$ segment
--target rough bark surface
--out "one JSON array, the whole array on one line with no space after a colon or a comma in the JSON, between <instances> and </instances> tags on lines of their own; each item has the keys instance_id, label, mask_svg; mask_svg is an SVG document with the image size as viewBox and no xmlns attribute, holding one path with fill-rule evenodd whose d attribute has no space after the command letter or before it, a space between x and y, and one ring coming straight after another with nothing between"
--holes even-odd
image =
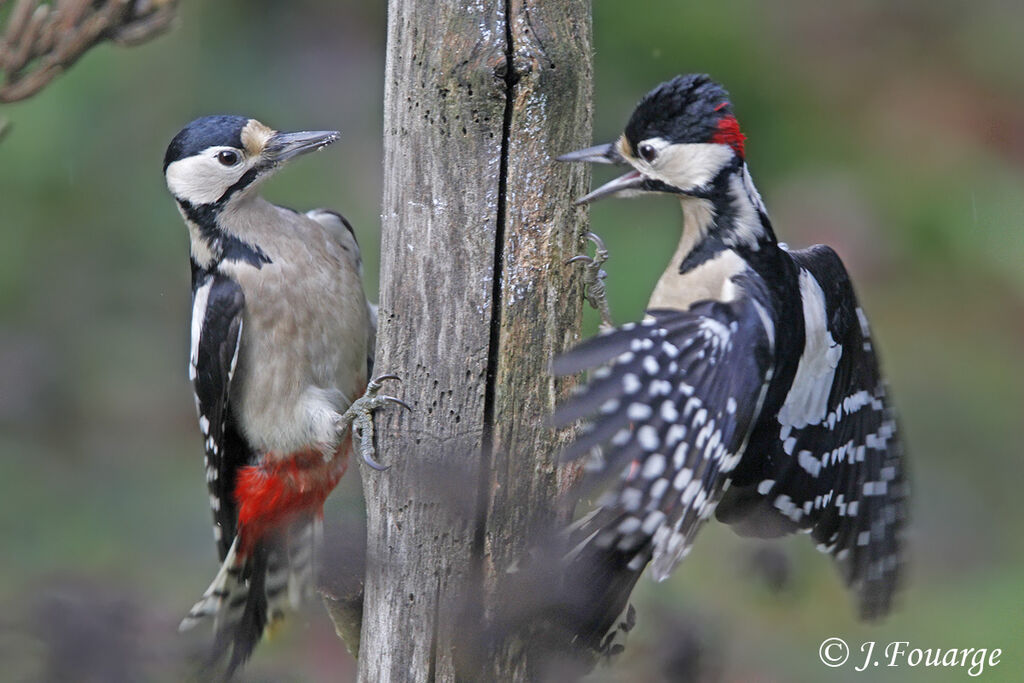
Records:
<instances>
[{"instance_id":1,"label":"rough bark surface","mask_svg":"<svg viewBox=\"0 0 1024 683\"><path fill-rule=\"evenodd\" d=\"M466 647L466 628L483 628L501 589L501 578L515 563L537 529L565 514L556 503L566 475L556 467L560 441L545 422L563 388L546 372L549 359L577 339L581 308L578 269L563 262L582 250L583 212L571 206L589 181L587 170L554 163L558 154L590 144L590 0L443 1L393 0L389 5L385 107L381 298L376 368L403 376L401 395L415 411L387 410L377 418L379 459L393 467L382 474L363 469L368 515L366 588L359 671L363 681L525 680L528 665L521 649L508 645L476 662Z\"/></svg>"}]
</instances>

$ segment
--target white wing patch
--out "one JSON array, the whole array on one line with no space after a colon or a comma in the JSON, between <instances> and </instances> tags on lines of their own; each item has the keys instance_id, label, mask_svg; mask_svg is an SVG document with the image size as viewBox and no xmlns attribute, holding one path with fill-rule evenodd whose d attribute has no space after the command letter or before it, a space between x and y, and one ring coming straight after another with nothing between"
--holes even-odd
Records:
<instances>
[{"instance_id":1,"label":"white wing patch","mask_svg":"<svg viewBox=\"0 0 1024 683\"><path fill-rule=\"evenodd\" d=\"M195 291L192 310L189 373L189 380L195 382L197 375L198 355L201 336L207 309L208 299L214 279L210 278Z\"/></svg>"},{"instance_id":2,"label":"white wing patch","mask_svg":"<svg viewBox=\"0 0 1024 683\"><path fill-rule=\"evenodd\" d=\"M778 415L778 420L781 425L799 429L822 422L826 415L829 395L831 391L836 368L842 355L843 348L835 341L827 327L827 309L823 291L820 285L809 271L802 268L799 279L805 326L805 344L791 388Z\"/></svg>"},{"instance_id":3,"label":"white wing patch","mask_svg":"<svg viewBox=\"0 0 1024 683\"><path fill-rule=\"evenodd\" d=\"M229 387L230 386L236 369L243 332L244 324L244 319L240 318L238 322L238 331L227 377Z\"/></svg>"}]
</instances>

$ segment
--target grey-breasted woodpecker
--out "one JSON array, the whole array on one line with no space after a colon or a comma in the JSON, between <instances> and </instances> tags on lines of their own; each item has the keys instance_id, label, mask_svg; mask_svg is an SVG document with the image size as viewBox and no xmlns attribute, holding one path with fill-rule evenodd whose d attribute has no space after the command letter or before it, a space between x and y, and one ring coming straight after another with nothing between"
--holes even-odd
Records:
<instances>
[{"instance_id":1,"label":"grey-breasted woodpecker","mask_svg":"<svg viewBox=\"0 0 1024 683\"><path fill-rule=\"evenodd\" d=\"M183 630L211 616L215 625L214 660L229 655L228 676L250 656L268 622L278 618L312 588L315 549L325 500L345 472L353 443L348 433L353 423L361 434L360 453L370 466L381 469L372 456L372 411L395 398L378 394L381 378L370 381L376 310L367 300L362 287L360 251L350 224L338 213L322 209L302 213L270 203L257 194L260 183L297 155L320 149L339 138L333 131L280 133L252 118L222 115L197 118L177 134L167 148L163 166L166 182L186 223L190 240L192 280L191 346L189 368L205 450L205 470L221 567L211 585L180 625Z\"/></svg>"},{"instance_id":2,"label":"grey-breasted woodpecker","mask_svg":"<svg viewBox=\"0 0 1024 683\"><path fill-rule=\"evenodd\" d=\"M876 619L888 613L900 578L907 501L903 449L867 321L842 261L830 247L818 245L796 252L779 243L746 163L744 139L727 92L705 74L676 77L656 87L639 102L618 141L564 155L561 161L628 165L630 171L581 198L581 204L605 197L665 193L679 197L683 219L679 246L651 295L646 317L585 342L553 362L554 372L565 375L596 367L585 390L556 410L556 425L589 418L582 434L566 451L569 459L590 453L592 470L621 473L621 482L581 524L577 561L608 566L594 593L603 598L584 615L583 633L597 650L612 645L616 628L629 625L619 617L638 576L649 565L654 578L661 581L688 553L697 531L712 514L742 535L773 537L796 532L809 534L820 550L831 555L857 598L861 618ZM590 281L597 283L601 257L588 266Z\"/></svg>"}]
</instances>

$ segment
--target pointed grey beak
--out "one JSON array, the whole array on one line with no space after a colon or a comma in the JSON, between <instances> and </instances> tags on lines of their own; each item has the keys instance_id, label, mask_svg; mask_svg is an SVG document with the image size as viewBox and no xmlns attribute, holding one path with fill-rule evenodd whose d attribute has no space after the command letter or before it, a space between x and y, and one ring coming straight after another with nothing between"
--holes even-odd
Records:
<instances>
[{"instance_id":1,"label":"pointed grey beak","mask_svg":"<svg viewBox=\"0 0 1024 683\"><path fill-rule=\"evenodd\" d=\"M268 161L275 164L284 162L296 156L318 150L334 142L340 137L340 133L336 131L302 131L287 133L277 133L268 140L262 154Z\"/></svg>"},{"instance_id":2,"label":"pointed grey beak","mask_svg":"<svg viewBox=\"0 0 1024 683\"><path fill-rule=\"evenodd\" d=\"M630 191L642 191L647 180L642 174L635 170L631 170L625 174L606 183L600 186L586 195L576 200L573 205L580 205L587 204L602 198Z\"/></svg>"},{"instance_id":3,"label":"pointed grey beak","mask_svg":"<svg viewBox=\"0 0 1024 683\"><path fill-rule=\"evenodd\" d=\"M556 160L562 162L583 162L607 164L614 164L621 163L622 161L613 143L608 143L568 153L558 157Z\"/></svg>"},{"instance_id":4,"label":"pointed grey beak","mask_svg":"<svg viewBox=\"0 0 1024 683\"><path fill-rule=\"evenodd\" d=\"M583 197L575 201L573 205L581 205L589 203L601 198L632 190L641 190L646 178L634 169L621 176L602 185ZM620 164L625 163L613 142L568 153L557 158L557 161L568 162L584 162L606 164Z\"/></svg>"}]
</instances>

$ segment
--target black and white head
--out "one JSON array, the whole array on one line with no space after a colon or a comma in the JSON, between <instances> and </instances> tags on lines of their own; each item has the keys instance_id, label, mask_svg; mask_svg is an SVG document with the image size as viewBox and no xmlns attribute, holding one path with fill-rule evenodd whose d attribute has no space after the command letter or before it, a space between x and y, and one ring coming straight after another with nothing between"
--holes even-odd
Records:
<instances>
[{"instance_id":1,"label":"black and white head","mask_svg":"<svg viewBox=\"0 0 1024 683\"><path fill-rule=\"evenodd\" d=\"M164 173L169 190L182 205L222 208L245 197L262 181L295 156L322 148L338 139L339 133L335 131L309 131L285 133L278 132L254 119L240 116L215 115L200 118L191 122L176 135L168 146L164 160Z\"/></svg>"},{"instance_id":2,"label":"black and white head","mask_svg":"<svg viewBox=\"0 0 1024 683\"><path fill-rule=\"evenodd\" d=\"M564 155L558 160L631 165L631 171L593 191L577 203L585 203L607 196L631 196L643 193L671 193L701 197L706 195L712 182L723 170L741 167L744 161L744 136L740 130L727 91L703 73L676 77L656 87L643 98L633 112L623 134L616 142L597 146Z\"/></svg>"}]
</instances>

